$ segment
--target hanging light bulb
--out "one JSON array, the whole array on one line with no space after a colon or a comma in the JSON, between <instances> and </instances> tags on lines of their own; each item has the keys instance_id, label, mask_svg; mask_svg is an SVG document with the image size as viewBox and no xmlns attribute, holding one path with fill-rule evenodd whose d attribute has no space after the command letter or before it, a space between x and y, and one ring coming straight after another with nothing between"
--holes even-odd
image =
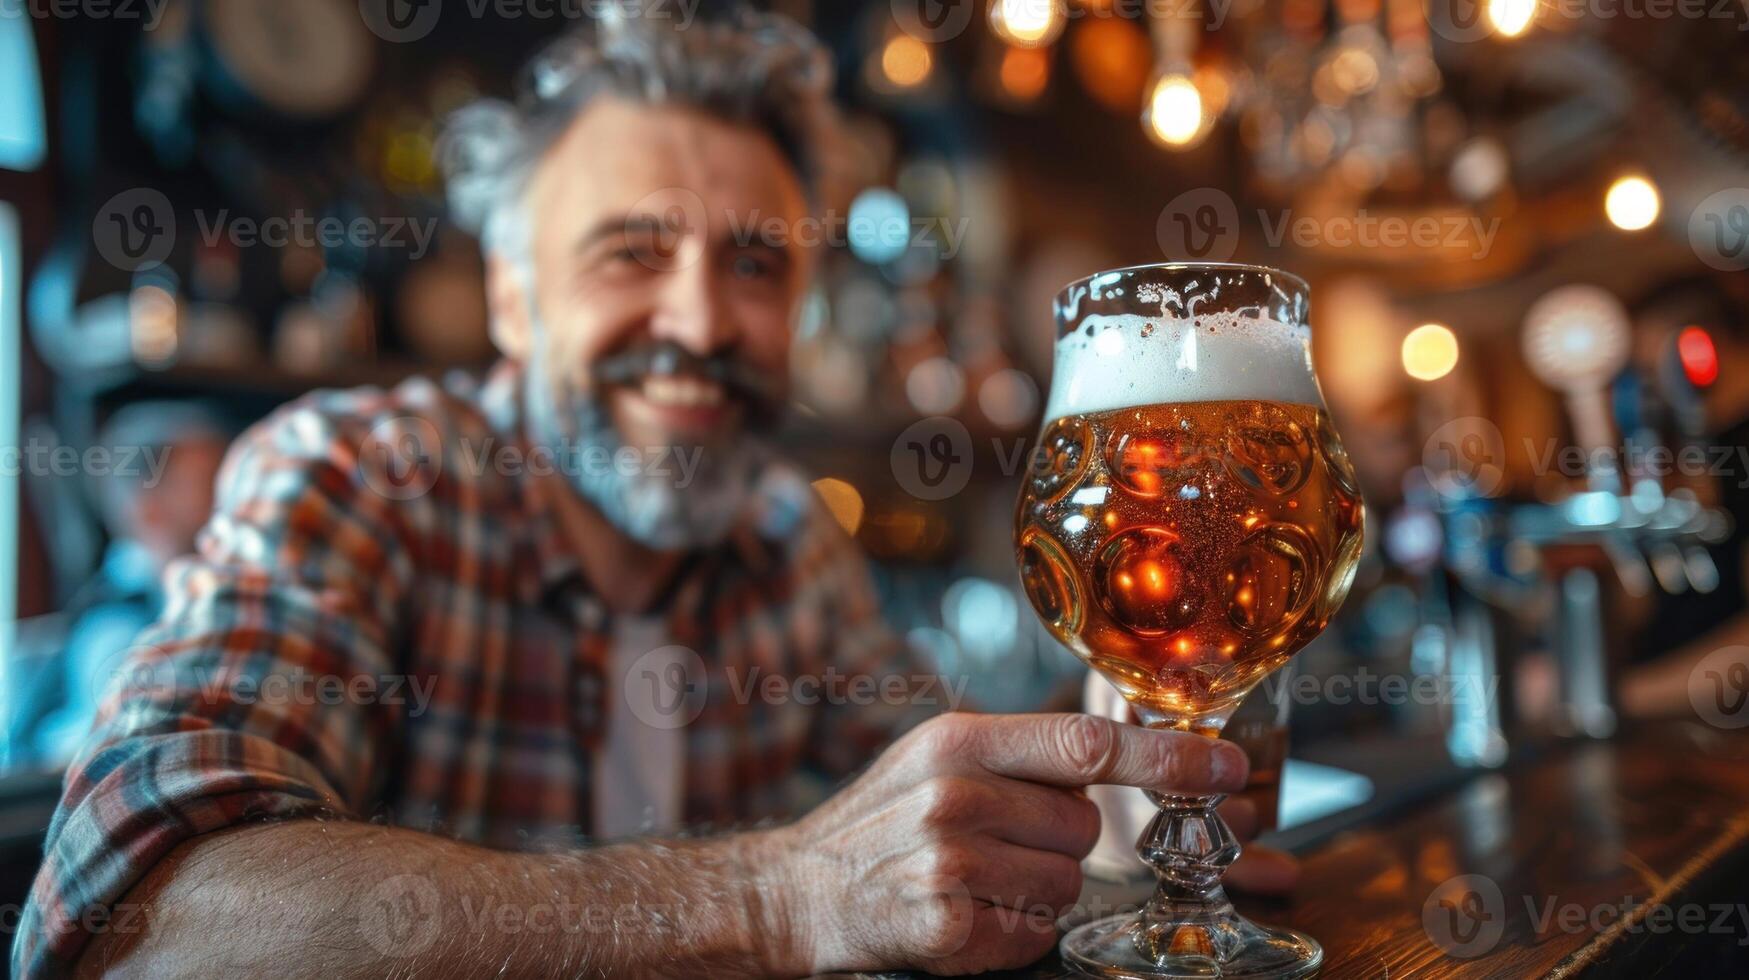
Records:
<instances>
[{"instance_id":1,"label":"hanging light bulb","mask_svg":"<svg viewBox=\"0 0 1749 980\"><path fill-rule=\"evenodd\" d=\"M1205 113L1202 96L1190 76L1180 73L1165 73L1158 78L1152 88L1144 112L1144 123L1151 137L1163 145L1175 149L1187 148L1197 142L1204 132Z\"/></svg>"},{"instance_id":2,"label":"hanging light bulb","mask_svg":"<svg viewBox=\"0 0 1749 980\"><path fill-rule=\"evenodd\" d=\"M1610 222L1618 228L1627 231L1637 231L1647 228L1656 221L1661 209L1661 200L1657 187L1647 178L1635 175L1621 177L1611 184L1605 196L1605 212Z\"/></svg>"},{"instance_id":3,"label":"hanging light bulb","mask_svg":"<svg viewBox=\"0 0 1749 980\"><path fill-rule=\"evenodd\" d=\"M1527 31L1533 22L1537 10L1538 0L1488 0L1486 7L1486 16L1489 24L1497 34L1508 39L1519 37Z\"/></svg>"},{"instance_id":4,"label":"hanging light bulb","mask_svg":"<svg viewBox=\"0 0 1749 980\"><path fill-rule=\"evenodd\" d=\"M1066 19L1061 0L991 0L988 16L991 29L999 38L1015 46L1026 48L1048 45L1062 32Z\"/></svg>"}]
</instances>

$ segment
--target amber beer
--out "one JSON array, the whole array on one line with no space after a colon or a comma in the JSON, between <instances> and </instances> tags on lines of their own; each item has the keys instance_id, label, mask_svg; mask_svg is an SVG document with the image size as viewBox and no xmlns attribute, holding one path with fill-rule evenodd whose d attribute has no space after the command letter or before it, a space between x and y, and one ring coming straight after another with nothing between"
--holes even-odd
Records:
<instances>
[{"instance_id":1,"label":"amber beer","mask_svg":"<svg viewBox=\"0 0 1749 980\"><path fill-rule=\"evenodd\" d=\"M1350 463L1321 407L1260 400L1213 400L1154 404L1065 415L1047 424L1019 501L1016 538L1024 588L1050 631L1137 704L1190 723L1229 707L1324 628L1351 586L1361 544L1362 508Z\"/></svg>"}]
</instances>

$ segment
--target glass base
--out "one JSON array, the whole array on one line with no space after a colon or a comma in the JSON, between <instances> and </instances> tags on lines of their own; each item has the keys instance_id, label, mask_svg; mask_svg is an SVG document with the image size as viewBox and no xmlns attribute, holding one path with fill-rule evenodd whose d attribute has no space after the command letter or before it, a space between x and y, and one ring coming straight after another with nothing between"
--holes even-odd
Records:
<instances>
[{"instance_id":1,"label":"glass base","mask_svg":"<svg viewBox=\"0 0 1749 980\"><path fill-rule=\"evenodd\" d=\"M1229 905L1221 915L1198 923L1161 920L1143 913L1113 916L1083 925L1069 932L1060 943L1063 960L1078 971L1089 976L1130 980L1153 980L1157 978L1299 978L1313 975L1323 962L1323 950L1315 940L1297 931L1260 926L1232 912Z\"/></svg>"}]
</instances>

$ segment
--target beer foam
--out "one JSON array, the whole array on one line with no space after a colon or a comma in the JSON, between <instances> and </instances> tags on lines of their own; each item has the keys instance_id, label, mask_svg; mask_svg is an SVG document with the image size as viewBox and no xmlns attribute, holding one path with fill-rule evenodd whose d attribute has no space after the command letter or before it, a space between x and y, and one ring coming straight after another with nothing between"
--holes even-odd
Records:
<instances>
[{"instance_id":1,"label":"beer foam","mask_svg":"<svg viewBox=\"0 0 1749 980\"><path fill-rule=\"evenodd\" d=\"M1065 416L1154 404L1238 400L1267 400L1292 404L1321 405L1322 400L1312 372L1309 328L1236 312L1184 316L1092 313L1081 319L1076 329L1056 342L1054 371L1045 417L1047 421Z\"/></svg>"}]
</instances>

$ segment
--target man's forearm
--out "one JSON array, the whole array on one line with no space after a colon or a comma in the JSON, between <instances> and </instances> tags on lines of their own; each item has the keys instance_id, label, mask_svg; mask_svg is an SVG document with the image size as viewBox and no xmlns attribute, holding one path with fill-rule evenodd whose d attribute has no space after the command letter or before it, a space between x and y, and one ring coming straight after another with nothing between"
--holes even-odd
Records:
<instances>
[{"instance_id":1,"label":"man's forearm","mask_svg":"<svg viewBox=\"0 0 1749 980\"><path fill-rule=\"evenodd\" d=\"M79 976L225 974L323 977L632 976L762 976L785 971L781 922L764 887L774 849L767 833L700 841L634 843L563 853L503 853L413 831L342 821L298 820L238 828L190 840L172 852L129 892L108 928L95 935L79 962Z\"/></svg>"}]
</instances>

